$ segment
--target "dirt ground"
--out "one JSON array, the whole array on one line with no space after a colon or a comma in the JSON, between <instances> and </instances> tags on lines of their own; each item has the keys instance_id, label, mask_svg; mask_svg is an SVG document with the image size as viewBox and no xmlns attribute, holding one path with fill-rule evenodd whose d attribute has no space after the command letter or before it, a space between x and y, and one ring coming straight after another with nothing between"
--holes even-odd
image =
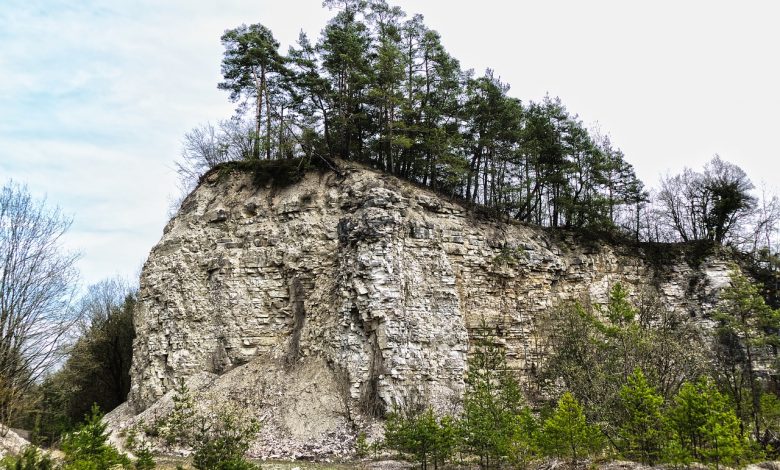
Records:
<instances>
[{"instance_id":1,"label":"dirt ground","mask_svg":"<svg viewBox=\"0 0 780 470\"><path fill-rule=\"evenodd\" d=\"M255 460L256 463L260 464L263 470L409 470L414 466L408 462L392 460L366 461L328 462L288 461L262 460ZM188 470L192 469L191 463L190 459L171 457L160 457L156 459L158 469L173 470L180 466Z\"/></svg>"}]
</instances>

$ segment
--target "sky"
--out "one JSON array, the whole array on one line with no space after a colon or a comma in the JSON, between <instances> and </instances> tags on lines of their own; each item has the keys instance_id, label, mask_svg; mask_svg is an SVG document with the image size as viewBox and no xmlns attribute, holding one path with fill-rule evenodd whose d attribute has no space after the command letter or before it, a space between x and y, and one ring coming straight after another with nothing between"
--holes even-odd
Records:
<instances>
[{"instance_id":1,"label":"sky","mask_svg":"<svg viewBox=\"0 0 780 470\"><path fill-rule=\"evenodd\" d=\"M314 40L332 13L315 0L0 0L0 186L11 178L74 219L65 241L67 249L82 253L78 266L84 285L115 276L135 279L152 246L160 239L172 202L179 196L174 161L180 156L183 134L202 123L228 118L234 110L224 91L217 90L223 49L219 38L225 29L258 22L271 29L285 51L303 29ZM715 154L743 168L757 185L763 183L776 192L780 186L780 117L780 27L780 3L773 1L638 1L406 0L393 2L409 14L422 13L428 26L440 32L444 45L463 67L480 73L489 67L511 86L510 94L526 102L557 95L571 112L610 135L648 186L655 186L661 175L680 172L685 166L699 169Z\"/></svg>"}]
</instances>

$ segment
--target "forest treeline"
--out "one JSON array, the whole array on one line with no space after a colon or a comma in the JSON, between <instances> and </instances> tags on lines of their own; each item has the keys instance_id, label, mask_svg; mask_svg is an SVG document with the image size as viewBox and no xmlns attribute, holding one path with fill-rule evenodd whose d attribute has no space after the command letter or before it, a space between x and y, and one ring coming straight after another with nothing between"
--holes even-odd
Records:
<instances>
[{"instance_id":1,"label":"forest treeline","mask_svg":"<svg viewBox=\"0 0 780 470\"><path fill-rule=\"evenodd\" d=\"M303 33L285 55L270 29L258 23L227 30L221 38L225 49L221 67L224 80L218 84L238 106L233 119L199 127L186 134L179 172L190 184L217 163L239 160L304 158L331 161L336 158L360 162L434 189L444 195L482 206L499 217L551 227L585 228L618 233L635 240L661 242L702 240L739 245L749 249L767 245L767 234L773 234L780 218L780 205L772 195L759 195L743 170L715 156L702 171L685 170L682 174L663 178L657 191L648 190L624 155L605 132L589 128L557 98L546 96L540 101L523 102L508 94L510 87L490 68L482 76L464 68L445 48L438 33L426 26L421 15L410 16L383 0L326 0L323 4L335 12L315 41Z\"/></svg>"}]
</instances>

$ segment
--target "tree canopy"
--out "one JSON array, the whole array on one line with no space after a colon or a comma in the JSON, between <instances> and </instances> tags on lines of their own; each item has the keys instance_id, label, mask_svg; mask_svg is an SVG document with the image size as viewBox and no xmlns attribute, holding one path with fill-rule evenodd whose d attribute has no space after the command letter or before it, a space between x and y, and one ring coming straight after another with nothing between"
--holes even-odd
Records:
<instances>
[{"instance_id":1,"label":"tree canopy","mask_svg":"<svg viewBox=\"0 0 780 470\"><path fill-rule=\"evenodd\" d=\"M705 167L701 173L686 168L681 174L662 179L658 200L661 206L660 218L684 241L707 240L722 244L732 235L735 225L746 220L757 201L750 193L754 186L742 169L721 159L716 155Z\"/></svg>"},{"instance_id":2,"label":"tree canopy","mask_svg":"<svg viewBox=\"0 0 780 470\"><path fill-rule=\"evenodd\" d=\"M527 103L508 95L510 87L490 68L481 75L464 69L443 45L439 34L426 25L421 15L410 15L383 0L363 1L327 1L323 4L335 12L315 42L304 33L285 55L268 27L258 23L226 30L221 38L224 48L222 63L223 80L218 84L238 106L235 122L252 122L249 126L204 125L187 134L183 162L177 166L182 177L190 181L212 166L226 160L266 158L340 158L364 163L468 202L484 206L497 215L546 226L608 229L630 225L631 233L638 234L638 217L628 218L622 207L638 208L647 197L642 185L620 151L605 137L595 135L555 97ZM236 138L236 129L249 138Z\"/></svg>"}]
</instances>

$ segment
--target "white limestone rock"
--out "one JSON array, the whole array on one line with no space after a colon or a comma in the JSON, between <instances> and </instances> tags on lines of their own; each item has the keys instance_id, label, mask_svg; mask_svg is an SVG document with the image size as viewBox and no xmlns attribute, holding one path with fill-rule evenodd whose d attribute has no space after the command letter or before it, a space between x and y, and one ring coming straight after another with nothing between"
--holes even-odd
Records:
<instances>
[{"instance_id":1,"label":"white limestone rock","mask_svg":"<svg viewBox=\"0 0 780 470\"><path fill-rule=\"evenodd\" d=\"M254 188L251 175L236 172L227 176L211 175L187 198L147 260L141 276L129 408L135 414L145 411L174 387L177 380L207 373L216 377L210 387L265 421L264 434L253 449L258 456L337 454L350 450L356 430L371 425L373 411L420 403L444 411L456 409L462 394L470 340L479 335L482 324L499 329L511 367L526 376L542 359L534 341L539 337L537 321L541 312L571 299L604 302L612 285L620 281L636 296L644 289L656 289L667 308L705 318L713 307L719 290L728 283L729 264L710 255L694 269L680 255L660 266L636 248L575 241L571 235L557 235L536 227L480 219L462 207L409 183L358 166L344 164L344 177L331 173L308 173L299 183L283 188Z\"/></svg>"}]
</instances>

